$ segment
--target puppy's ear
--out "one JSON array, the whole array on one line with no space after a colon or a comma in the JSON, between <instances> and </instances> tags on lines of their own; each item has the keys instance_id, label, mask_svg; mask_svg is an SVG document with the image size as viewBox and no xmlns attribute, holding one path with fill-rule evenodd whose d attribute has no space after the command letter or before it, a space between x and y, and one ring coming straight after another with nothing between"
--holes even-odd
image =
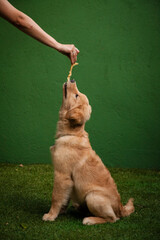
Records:
<instances>
[{"instance_id":1,"label":"puppy's ear","mask_svg":"<svg viewBox=\"0 0 160 240\"><path fill-rule=\"evenodd\" d=\"M72 126L83 125L84 121L85 121L84 116L84 114L81 107L77 107L77 108L72 109L68 111L66 115L66 120L67 118L70 122L70 123Z\"/></svg>"},{"instance_id":2,"label":"puppy's ear","mask_svg":"<svg viewBox=\"0 0 160 240\"><path fill-rule=\"evenodd\" d=\"M67 118L70 122L71 126L83 125L87 120L89 120L91 113L92 110L90 105L87 106L87 105L82 106L82 105L78 107L73 109L69 110L66 115L66 120Z\"/></svg>"}]
</instances>

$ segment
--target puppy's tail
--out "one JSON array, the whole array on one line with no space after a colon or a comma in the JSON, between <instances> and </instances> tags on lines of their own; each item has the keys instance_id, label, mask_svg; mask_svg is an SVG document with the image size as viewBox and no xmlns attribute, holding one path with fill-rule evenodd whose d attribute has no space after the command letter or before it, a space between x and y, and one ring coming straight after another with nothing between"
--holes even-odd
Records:
<instances>
[{"instance_id":1,"label":"puppy's tail","mask_svg":"<svg viewBox=\"0 0 160 240\"><path fill-rule=\"evenodd\" d=\"M132 198L130 198L125 206L121 205L121 210L120 208L121 214L122 217L128 216L135 211L135 209L133 203L134 199Z\"/></svg>"}]
</instances>

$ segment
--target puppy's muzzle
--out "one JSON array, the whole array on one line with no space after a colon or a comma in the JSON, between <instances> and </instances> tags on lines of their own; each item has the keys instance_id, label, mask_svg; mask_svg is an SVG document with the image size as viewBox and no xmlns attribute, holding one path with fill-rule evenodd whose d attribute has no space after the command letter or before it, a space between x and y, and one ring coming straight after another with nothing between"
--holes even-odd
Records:
<instances>
[{"instance_id":1,"label":"puppy's muzzle","mask_svg":"<svg viewBox=\"0 0 160 240\"><path fill-rule=\"evenodd\" d=\"M69 81L72 83L75 83L75 80L73 79Z\"/></svg>"},{"instance_id":2,"label":"puppy's muzzle","mask_svg":"<svg viewBox=\"0 0 160 240\"><path fill-rule=\"evenodd\" d=\"M66 99L67 97L67 81L64 85L65 97ZM71 84L75 83L75 80L73 79L71 80L70 81Z\"/></svg>"}]
</instances>

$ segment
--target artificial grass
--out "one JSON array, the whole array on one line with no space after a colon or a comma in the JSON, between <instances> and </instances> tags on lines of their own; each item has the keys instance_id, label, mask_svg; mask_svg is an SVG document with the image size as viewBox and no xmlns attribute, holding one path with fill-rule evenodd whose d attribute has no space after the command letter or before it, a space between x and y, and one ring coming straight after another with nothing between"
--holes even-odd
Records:
<instances>
[{"instance_id":1,"label":"artificial grass","mask_svg":"<svg viewBox=\"0 0 160 240\"><path fill-rule=\"evenodd\" d=\"M20 240L18 239L33 240L35 239L40 240L76 240L80 239L83 240L119 240L129 240L150 239L155 240L160 239L160 172L153 170L125 169L119 169L113 168L109 169L117 184L123 203L126 203L129 198L133 196L136 211L131 215L120 220L115 223L108 223L91 226L86 226L82 225L82 216L71 207L69 207L66 215L60 215L55 222L42 222L42 215L48 211L50 207L53 184L53 170L51 165L26 165L21 167L18 165L0 164L0 217L0 240L11 239Z\"/></svg>"}]
</instances>

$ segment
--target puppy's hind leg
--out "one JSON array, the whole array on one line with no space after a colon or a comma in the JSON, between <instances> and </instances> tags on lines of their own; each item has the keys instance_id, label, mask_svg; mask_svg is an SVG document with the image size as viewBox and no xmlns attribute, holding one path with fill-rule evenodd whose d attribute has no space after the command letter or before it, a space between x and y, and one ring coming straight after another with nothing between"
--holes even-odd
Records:
<instances>
[{"instance_id":1,"label":"puppy's hind leg","mask_svg":"<svg viewBox=\"0 0 160 240\"><path fill-rule=\"evenodd\" d=\"M114 222L118 220L120 218L117 218L113 210L109 200L108 198L104 196L99 192L92 192L88 194L86 198L86 201L89 211L95 216L91 217L87 217L83 219L83 224L88 225L98 224L108 222Z\"/></svg>"}]
</instances>

